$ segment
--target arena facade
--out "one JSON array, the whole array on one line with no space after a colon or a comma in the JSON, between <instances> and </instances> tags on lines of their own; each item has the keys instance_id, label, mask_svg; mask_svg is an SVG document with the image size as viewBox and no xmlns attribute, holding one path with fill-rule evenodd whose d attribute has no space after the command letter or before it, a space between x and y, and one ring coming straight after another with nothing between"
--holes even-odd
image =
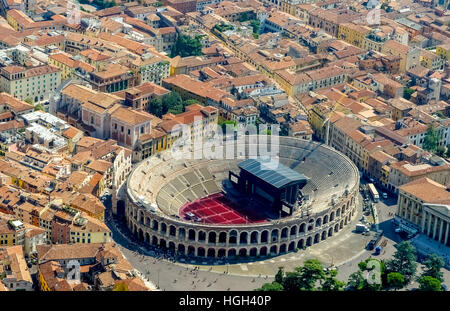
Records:
<instances>
[{"instance_id":1,"label":"arena facade","mask_svg":"<svg viewBox=\"0 0 450 311\"><path fill-rule=\"evenodd\" d=\"M356 213L357 197L359 185L359 173L357 167L344 155L325 145L290 137L278 137L275 143L268 140L266 150L275 151L277 161L307 177L307 183L301 190L304 201L293 214L285 217L263 218L259 212L258 201L251 207L253 216L242 215L240 210L228 211L235 206L239 207L239 194L236 194L228 178L230 172L238 172L238 163L249 157L255 149L260 157L262 154L257 146L259 137L255 135L237 139L224 144L223 152L233 151L234 159L193 159L192 153L174 158L173 153L169 150L140 162L128 177L127 184L127 196L125 204L125 219L128 227L139 240L154 246L166 249L182 258L189 257L228 258L273 256L308 247L336 234L348 224ZM203 218L186 219L187 207L191 211L198 209ZM252 199L240 198L251 205ZM223 198L232 197L231 203Z\"/></svg>"}]
</instances>

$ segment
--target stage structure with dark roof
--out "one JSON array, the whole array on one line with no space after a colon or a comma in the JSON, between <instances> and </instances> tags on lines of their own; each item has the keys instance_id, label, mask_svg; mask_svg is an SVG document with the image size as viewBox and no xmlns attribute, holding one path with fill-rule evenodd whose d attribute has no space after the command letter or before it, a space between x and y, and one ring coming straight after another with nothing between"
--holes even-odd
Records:
<instances>
[{"instance_id":1,"label":"stage structure with dark roof","mask_svg":"<svg viewBox=\"0 0 450 311\"><path fill-rule=\"evenodd\" d=\"M267 203L271 208L280 213L280 216L291 215L296 209L298 205L297 203L302 201L302 197L300 189L306 185L308 179L304 175L293 170L280 163L277 159L259 159L248 159L241 162L238 165L240 172L239 176L230 170L229 173L229 180L234 185L242 192L249 195L256 195Z\"/></svg>"}]
</instances>

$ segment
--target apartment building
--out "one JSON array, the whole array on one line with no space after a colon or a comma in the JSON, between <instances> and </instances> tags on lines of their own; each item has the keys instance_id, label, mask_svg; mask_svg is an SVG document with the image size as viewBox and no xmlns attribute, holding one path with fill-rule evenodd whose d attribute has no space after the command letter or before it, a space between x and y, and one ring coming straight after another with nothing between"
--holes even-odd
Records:
<instances>
[{"instance_id":1,"label":"apartment building","mask_svg":"<svg viewBox=\"0 0 450 311\"><path fill-rule=\"evenodd\" d=\"M48 100L51 92L57 89L61 82L61 71L59 68L49 65L44 65L36 67L28 68L13 65L11 66L7 66L0 68L0 85L1 91L8 93L21 100L30 99L35 103Z\"/></svg>"}]
</instances>

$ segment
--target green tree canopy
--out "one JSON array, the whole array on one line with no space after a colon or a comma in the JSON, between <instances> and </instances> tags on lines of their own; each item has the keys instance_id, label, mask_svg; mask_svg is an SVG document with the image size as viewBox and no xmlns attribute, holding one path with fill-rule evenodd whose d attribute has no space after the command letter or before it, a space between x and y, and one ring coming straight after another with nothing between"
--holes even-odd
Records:
<instances>
[{"instance_id":1,"label":"green tree canopy","mask_svg":"<svg viewBox=\"0 0 450 311\"><path fill-rule=\"evenodd\" d=\"M426 134L424 138L423 144L423 148L428 151L434 152L437 150L438 144L441 139L440 135L435 128L433 123L430 123Z\"/></svg>"},{"instance_id":2,"label":"green tree canopy","mask_svg":"<svg viewBox=\"0 0 450 311\"><path fill-rule=\"evenodd\" d=\"M345 285L345 282L343 282L337 279L337 275L338 273L337 269L329 269L325 274L325 278L321 287L322 292L323 291L342 291Z\"/></svg>"},{"instance_id":3,"label":"green tree canopy","mask_svg":"<svg viewBox=\"0 0 450 311\"><path fill-rule=\"evenodd\" d=\"M441 291L442 289L441 282L437 279L430 276L425 276L423 277L422 277L418 280L419 284L419 289L422 291Z\"/></svg>"},{"instance_id":4,"label":"green tree canopy","mask_svg":"<svg viewBox=\"0 0 450 311\"><path fill-rule=\"evenodd\" d=\"M172 58L178 55L182 57L193 56L197 56L202 55L202 51L201 36L191 37L187 35L179 35L175 43L172 48L171 55Z\"/></svg>"},{"instance_id":5,"label":"green tree canopy","mask_svg":"<svg viewBox=\"0 0 450 311\"><path fill-rule=\"evenodd\" d=\"M411 96L415 91L412 89L408 87L405 87L404 90L403 97L408 100L412 97Z\"/></svg>"},{"instance_id":6,"label":"green tree canopy","mask_svg":"<svg viewBox=\"0 0 450 311\"><path fill-rule=\"evenodd\" d=\"M261 288L255 290L258 291L282 291L284 290L283 286L279 283L275 281L276 282L268 283L264 284Z\"/></svg>"},{"instance_id":7,"label":"green tree canopy","mask_svg":"<svg viewBox=\"0 0 450 311\"><path fill-rule=\"evenodd\" d=\"M405 279L405 284L408 284L416 273L417 265L416 248L408 241L403 241L397 245L397 249L393 256L394 258L387 262L387 266L388 272L397 272L403 275Z\"/></svg>"},{"instance_id":8,"label":"green tree canopy","mask_svg":"<svg viewBox=\"0 0 450 311\"><path fill-rule=\"evenodd\" d=\"M33 100L30 98L26 98L24 101L29 104L32 105L33 104Z\"/></svg>"},{"instance_id":9,"label":"green tree canopy","mask_svg":"<svg viewBox=\"0 0 450 311\"><path fill-rule=\"evenodd\" d=\"M34 111L40 110L41 111L45 111L45 109L43 105L41 104L36 104L34 107Z\"/></svg>"},{"instance_id":10,"label":"green tree canopy","mask_svg":"<svg viewBox=\"0 0 450 311\"><path fill-rule=\"evenodd\" d=\"M442 257L441 257L436 254L430 254L424 264L425 267L422 276L430 276L442 282L444 281L443 274L441 270L445 263Z\"/></svg>"},{"instance_id":11,"label":"green tree canopy","mask_svg":"<svg viewBox=\"0 0 450 311\"><path fill-rule=\"evenodd\" d=\"M152 99L149 103L148 112L155 115L159 117L167 113L171 113L176 114L183 112L185 107L186 106L181 97L177 92L171 92L163 96Z\"/></svg>"},{"instance_id":12,"label":"green tree canopy","mask_svg":"<svg viewBox=\"0 0 450 311\"><path fill-rule=\"evenodd\" d=\"M363 275L362 271L360 270L358 270L350 275L347 284L347 288L348 290L359 291L363 290L366 288L367 282Z\"/></svg>"},{"instance_id":13,"label":"green tree canopy","mask_svg":"<svg viewBox=\"0 0 450 311\"><path fill-rule=\"evenodd\" d=\"M389 287L396 289L400 289L404 286L405 282L403 275L400 273L394 272L392 272L387 275L387 283Z\"/></svg>"}]
</instances>

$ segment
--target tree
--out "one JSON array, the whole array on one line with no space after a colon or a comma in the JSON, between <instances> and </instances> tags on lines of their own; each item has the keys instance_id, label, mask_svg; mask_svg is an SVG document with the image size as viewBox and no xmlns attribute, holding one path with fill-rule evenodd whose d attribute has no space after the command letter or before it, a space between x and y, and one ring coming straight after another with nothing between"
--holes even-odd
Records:
<instances>
[{"instance_id":1,"label":"tree","mask_svg":"<svg viewBox=\"0 0 450 311\"><path fill-rule=\"evenodd\" d=\"M32 105L33 104L33 100L30 98L26 98L24 101L29 104Z\"/></svg>"},{"instance_id":2,"label":"tree","mask_svg":"<svg viewBox=\"0 0 450 311\"><path fill-rule=\"evenodd\" d=\"M41 111L45 111L44 106L41 104L36 104L34 107L34 111L40 110Z\"/></svg>"},{"instance_id":3,"label":"tree","mask_svg":"<svg viewBox=\"0 0 450 311\"><path fill-rule=\"evenodd\" d=\"M339 272L335 269L330 269L326 272L324 281L321 287L322 292L323 291L342 291L345 285L345 284L346 283L341 281L336 278L338 273Z\"/></svg>"},{"instance_id":4,"label":"tree","mask_svg":"<svg viewBox=\"0 0 450 311\"><path fill-rule=\"evenodd\" d=\"M323 271L323 267L320 261L316 259L310 259L306 260L303 267L297 267L296 270L299 274L299 278L298 282L300 290L305 291L310 291L315 289L315 285L317 281L325 279L325 272Z\"/></svg>"},{"instance_id":5,"label":"tree","mask_svg":"<svg viewBox=\"0 0 450 311\"><path fill-rule=\"evenodd\" d=\"M283 283L284 271L283 267L279 267L278 270L277 274L275 276L275 282L282 284Z\"/></svg>"},{"instance_id":6,"label":"tree","mask_svg":"<svg viewBox=\"0 0 450 311\"><path fill-rule=\"evenodd\" d=\"M396 272L392 272L387 275L387 283L389 287L396 289L400 289L404 286L405 282L404 277L402 274Z\"/></svg>"},{"instance_id":7,"label":"tree","mask_svg":"<svg viewBox=\"0 0 450 311\"><path fill-rule=\"evenodd\" d=\"M171 57L179 56L183 57L192 56L197 56L202 55L202 51L201 36L191 37L187 35L179 35L175 43L172 48Z\"/></svg>"},{"instance_id":8,"label":"tree","mask_svg":"<svg viewBox=\"0 0 450 311\"><path fill-rule=\"evenodd\" d=\"M415 247L408 241L403 241L397 245L397 249L393 256L395 258L387 262L387 268L389 272L397 272L403 275L405 279L405 284L409 283L416 272L417 266L417 260Z\"/></svg>"},{"instance_id":9,"label":"tree","mask_svg":"<svg viewBox=\"0 0 450 311\"><path fill-rule=\"evenodd\" d=\"M423 148L428 151L435 152L437 148L439 142L441 138L439 134L436 130L433 123L430 123L426 134L423 141Z\"/></svg>"},{"instance_id":10,"label":"tree","mask_svg":"<svg viewBox=\"0 0 450 311\"><path fill-rule=\"evenodd\" d=\"M255 290L258 291L282 291L284 290L283 286L279 283L275 281L276 282L268 283L264 284L261 288Z\"/></svg>"},{"instance_id":11,"label":"tree","mask_svg":"<svg viewBox=\"0 0 450 311\"><path fill-rule=\"evenodd\" d=\"M404 91L403 97L408 100L412 97L411 96L415 91L412 89L408 87L406 87L405 86Z\"/></svg>"},{"instance_id":12,"label":"tree","mask_svg":"<svg viewBox=\"0 0 450 311\"><path fill-rule=\"evenodd\" d=\"M441 270L445 263L443 259L439 256L436 254L430 254L424 264L425 268L422 274L422 277L426 276L430 276L442 282L444 281L443 276L443 272L442 274Z\"/></svg>"},{"instance_id":13,"label":"tree","mask_svg":"<svg viewBox=\"0 0 450 311\"><path fill-rule=\"evenodd\" d=\"M441 282L437 279L430 276L425 276L423 277L422 277L418 280L419 284L419 290L424 291L441 291L442 289Z\"/></svg>"},{"instance_id":14,"label":"tree","mask_svg":"<svg viewBox=\"0 0 450 311\"><path fill-rule=\"evenodd\" d=\"M251 26L253 30L253 34L259 34L260 26L260 21L258 20L251 20L250 22L250 26Z\"/></svg>"},{"instance_id":15,"label":"tree","mask_svg":"<svg viewBox=\"0 0 450 311\"><path fill-rule=\"evenodd\" d=\"M176 92L172 92L163 96L152 99L149 103L148 112L155 115L159 117L167 113L172 113L176 114L180 113L184 111L185 105L180 95Z\"/></svg>"},{"instance_id":16,"label":"tree","mask_svg":"<svg viewBox=\"0 0 450 311\"><path fill-rule=\"evenodd\" d=\"M436 154L441 157L444 157L446 153L446 148L443 146L437 146L436 150Z\"/></svg>"},{"instance_id":17,"label":"tree","mask_svg":"<svg viewBox=\"0 0 450 311\"><path fill-rule=\"evenodd\" d=\"M352 273L349 277L347 284L347 289L349 290L358 291L363 290L366 286L367 281L365 279L361 270L357 270L359 271Z\"/></svg>"}]
</instances>

